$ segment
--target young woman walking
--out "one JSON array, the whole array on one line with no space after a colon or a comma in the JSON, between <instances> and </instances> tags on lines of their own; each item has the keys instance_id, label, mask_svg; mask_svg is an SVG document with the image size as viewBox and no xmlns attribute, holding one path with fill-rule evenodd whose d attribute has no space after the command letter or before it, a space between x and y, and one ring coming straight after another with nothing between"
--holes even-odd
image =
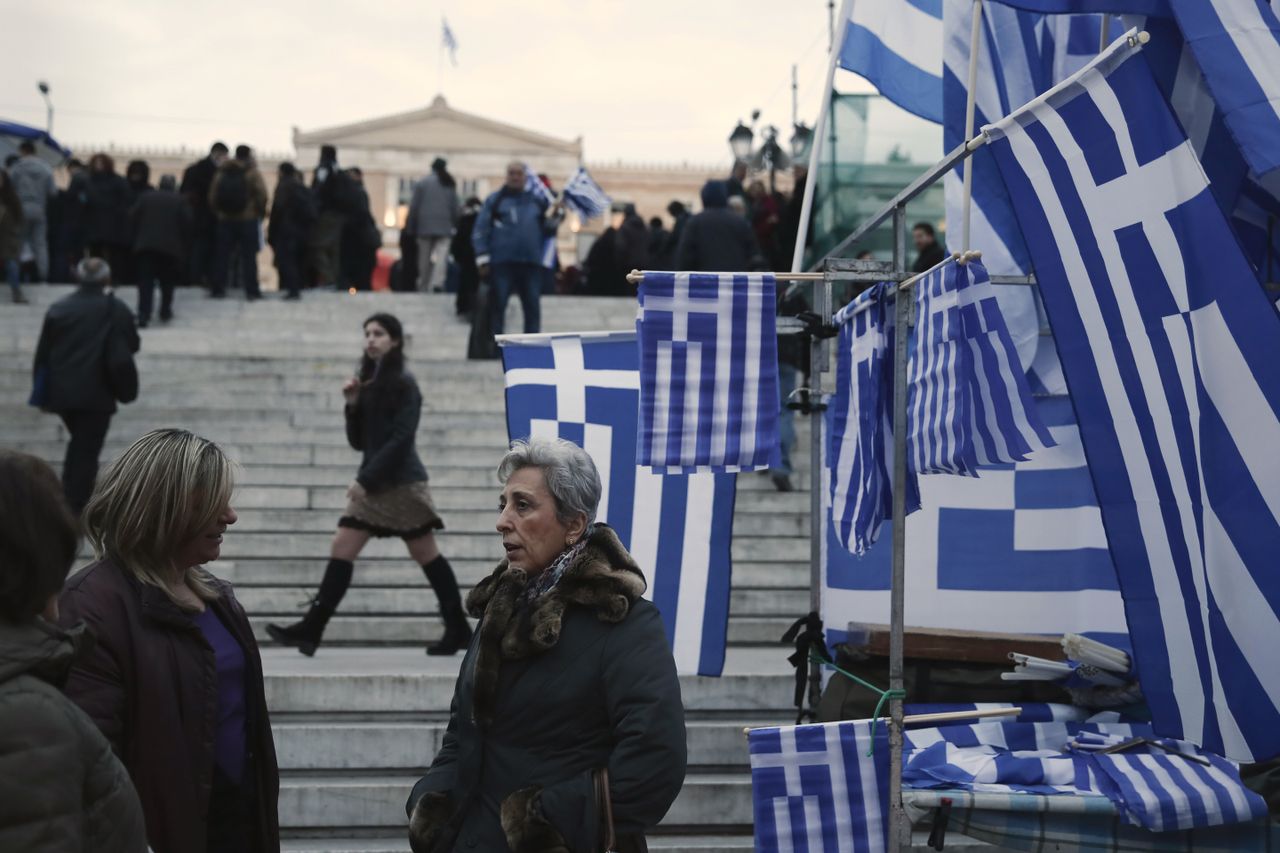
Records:
<instances>
[{"instance_id":1,"label":"young woman walking","mask_svg":"<svg viewBox=\"0 0 1280 853\"><path fill-rule=\"evenodd\" d=\"M433 505L427 483L428 475L414 447L422 400L416 381L404 368L403 331L398 318L378 312L364 322L365 352L357 375L344 384L346 428L349 445L363 453L361 468L348 492L348 503L333 539L330 558L317 595L301 622L285 627L270 624L267 630L272 638L312 656L320 643L323 631L349 587L353 573L353 563L371 537L398 537L404 540L411 556L420 564L438 598L445 625L443 638L426 649L429 655L451 655L468 645L472 632L463 611L457 581L449 562L440 552L432 531L445 527Z\"/></svg>"}]
</instances>

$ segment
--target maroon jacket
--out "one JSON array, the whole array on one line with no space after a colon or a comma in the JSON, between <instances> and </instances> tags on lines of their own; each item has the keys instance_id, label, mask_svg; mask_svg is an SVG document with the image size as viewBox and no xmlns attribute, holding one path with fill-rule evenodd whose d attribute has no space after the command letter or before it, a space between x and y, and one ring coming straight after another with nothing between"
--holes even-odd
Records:
<instances>
[{"instance_id":1,"label":"maroon jacket","mask_svg":"<svg viewBox=\"0 0 1280 853\"><path fill-rule=\"evenodd\" d=\"M107 559L84 568L68 579L59 601L61 623L68 626L83 620L97 637L96 648L73 667L63 691L97 723L124 763L138 792L146 821L148 840L155 853L206 853L207 821L214 768L218 700L215 655L191 617L174 604L162 590L141 583ZM248 773L256 788L257 824L254 853L279 853L278 768L265 698L261 661L248 619L227 583L217 582L222 596L209 604L240 643L246 655Z\"/></svg>"}]
</instances>

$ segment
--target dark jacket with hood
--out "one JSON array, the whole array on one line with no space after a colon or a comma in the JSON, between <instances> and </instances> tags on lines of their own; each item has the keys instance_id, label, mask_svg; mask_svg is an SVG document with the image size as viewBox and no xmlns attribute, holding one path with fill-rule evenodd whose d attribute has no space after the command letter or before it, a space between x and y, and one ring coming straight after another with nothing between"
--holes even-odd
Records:
<instances>
[{"instance_id":1,"label":"dark jacket with hood","mask_svg":"<svg viewBox=\"0 0 1280 853\"><path fill-rule=\"evenodd\" d=\"M44 408L52 412L87 411L114 413L118 404L109 384L105 352L107 336L118 336L130 352L138 352L140 343L133 315L125 304L98 285L81 285L78 289L52 305L45 316L34 360L34 371L47 370L48 399Z\"/></svg>"},{"instance_id":2,"label":"dark jacket with hood","mask_svg":"<svg viewBox=\"0 0 1280 853\"><path fill-rule=\"evenodd\" d=\"M675 268L682 271L731 272L748 271L759 268L762 262L751 226L744 217L728 209L728 192L723 181L707 181L701 192L703 211L693 216L685 225L677 252Z\"/></svg>"},{"instance_id":3,"label":"dark jacket with hood","mask_svg":"<svg viewBox=\"0 0 1280 853\"><path fill-rule=\"evenodd\" d=\"M86 190L86 240L91 244L104 244L128 248L130 240L128 230L128 214L131 203L131 193L129 185L125 178L113 172L89 172Z\"/></svg>"},{"instance_id":4,"label":"dark jacket with hood","mask_svg":"<svg viewBox=\"0 0 1280 853\"><path fill-rule=\"evenodd\" d=\"M0 850L28 853L142 853L148 848L139 799L126 771L97 727L59 688L79 650L93 642L82 627L65 632L39 618L17 624L0 619Z\"/></svg>"},{"instance_id":5,"label":"dark jacket with hood","mask_svg":"<svg viewBox=\"0 0 1280 853\"><path fill-rule=\"evenodd\" d=\"M468 595L467 610L481 620L462 664L443 746L407 801L413 850L543 853L596 853L603 848L602 801L594 786L606 779L619 851L644 850L643 833L663 818L682 787L686 766L686 737L680 688L662 620L655 606L640 597L647 583L611 528L598 524L581 553L569 564L557 585L530 604L519 604L528 576L504 561Z\"/></svg>"},{"instance_id":6,"label":"dark jacket with hood","mask_svg":"<svg viewBox=\"0 0 1280 853\"><path fill-rule=\"evenodd\" d=\"M191 234L192 216L187 204L178 193L166 190L153 190L142 195L135 204L130 215L134 252L155 252L178 261L185 258Z\"/></svg>"},{"instance_id":7,"label":"dark jacket with hood","mask_svg":"<svg viewBox=\"0 0 1280 853\"><path fill-rule=\"evenodd\" d=\"M356 480L370 494L401 485L428 480L427 472L416 450L416 434L421 414L422 396L412 375L404 370L398 380L393 380L385 390L371 386L363 388L356 402L345 407L346 432L350 446L364 455Z\"/></svg>"},{"instance_id":8,"label":"dark jacket with hood","mask_svg":"<svg viewBox=\"0 0 1280 853\"><path fill-rule=\"evenodd\" d=\"M178 607L160 588L143 584L108 559L87 566L68 579L59 602L62 624L84 621L97 639L94 650L72 668L64 692L95 721L127 768L141 800L149 842L155 853L205 853L209 831L209 808L214 785L218 715L217 665L215 654L191 615ZM250 622L228 584L215 580L220 596L208 604L238 642L245 655L246 749L246 786L253 790L253 853L279 853L277 805L279 782L276 756L265 697L262 666Z\"/></svg>"}]
</instances>

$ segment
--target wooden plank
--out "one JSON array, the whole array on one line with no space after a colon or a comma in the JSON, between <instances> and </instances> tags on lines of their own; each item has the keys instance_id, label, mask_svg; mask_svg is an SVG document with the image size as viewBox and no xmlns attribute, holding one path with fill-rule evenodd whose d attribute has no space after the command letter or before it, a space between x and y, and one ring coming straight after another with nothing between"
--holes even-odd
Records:
<instances>
[{"instance_id":1,"label":"wooden plank","mask_svg":"<svg viewBox=\"0 0 1280 853\"><path fill-rule=\"evenodd\" d=\"M906 628L904 655L907 659L972 663L1011 664L1008 655L1011 651L1059 661L1065 660L1059 637L1048 637L1043 635L914 628ZM849 627L850 637L848 643L850 648L874 657L887 657L889 652L889 626L881 624L867 624L851 623Z\"/></svg>"}]
</instances>

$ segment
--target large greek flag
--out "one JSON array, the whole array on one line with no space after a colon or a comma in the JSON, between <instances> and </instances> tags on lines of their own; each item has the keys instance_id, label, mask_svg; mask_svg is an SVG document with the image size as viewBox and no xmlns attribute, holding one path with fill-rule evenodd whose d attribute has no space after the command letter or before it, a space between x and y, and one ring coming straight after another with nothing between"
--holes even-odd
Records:
<instances>
[{"instance_id":1,"label":"large greek flag","mask_svg":"<svg viewBox=\"0 0 1280 853\"><path fill-rule=\"evenodd\" d=\"M913 288L918 317L908 369L909 393L908 425L909 463L916 474L942 473L978 476L978 466L1026 461L1031 452L1053 446L1054 440L1042 423L987 272L979 261L948 261L926 274Z\"/></svg>"},{"instance_id":2,"label":"large greek flag","mask_svg":"<svg viewBox=\"0 0 1280 853\"><path fill-rule=\"evenodd\" d=\"M728 273L647 273L639 288L640 307L636 322L640 348L640 439L637 461L660 472L674 473L751 471L768 468L779 454L778 423L779 402L776 329L776 286L772 274Z\"/></svg>"},{"instance_id":3,"label":"large greek flag","mask_svg":"<svg viewBox=\"0 0 1280 853\"><path fill-rule=\"evenodd\" d=\"M1280 167L1280 18L1264 0L1169 0L1188 46L1195 55L1207 84L1223 114L1224 119L1252 173L1262 178Z\"/></svg>"},{"instance_id":4,"label":"large greek flag","mask_svg":"<svg viewBox=\"0 0 1280 853\"><path fill-rule=\"evenodd\" d=\"M611 199L595 181L584 167L580 167L563 187L562 198L565 206L574 211L584 220L590 220L604 215L610 210Z\"/></svg>"},{"instance_id":5,"label":"large greek flag","mask_svg":"<svg viewBox=\"0 0 1280 853\"><path fill-rule=\"evenodd\" d=\"M520 336L502 341L509 436L512 440L525 437L566 438L590 452L602 478L603 492L597 517L611 526L636 560L649 582L645 596L656 604L663 615L678 670L687 674L719 675L724 667L731 573L731 541L736 482L732 474L656 475L637 465L635 456L639 382L635 336L629 332L589 336L571 335Z\"/></svg>"},{"instance_id":6,"label":"large greek flag","mask_svg":"<svg viewBox=\"0 0 1280 853\"><path fill-rule=\"evenodd\" d=\"M934 122L942 122L942 0L851 0L851 9L838 59L840 67L863 76L875 85L881 94L908 111Z\"/></svg>"},{"instance_id":7,"label":"large greek flag","mask_svg":"<svg viewBox=\"0 0 1280 853\"><path fill-rule=\"evenodd\" d=\"M914 627L1036 633L1086 633L1116 645L1128 648L1126 621L1097 500L1052 337L1043 337L1030 374L1038 412L1057 445L1016 464L983 467L978 478L938 475L918 478L920 508L906 519L906 624ZM885 534L859 558L849 553L841 542L834 502L825 551L822 598L828 641L843 642L849 622L887 624L890 615L891 537ZM832 435L841 410L834 398L827 414Z\"/></svg>"},{"instance_id":8,"label":"large greek flag","mask_svg":"<svg viewBox=\"0 0 1280 853\"><path fill-rule=\"evenodd\" d=\"M1145 62L1131 60L1138 50L1122 37L1090 66L1029 108L985 129L1024 227L1078 417L1126 606L1138 673L1158 730L1240 760L1261 760L1280 753L1280 669L1274 663L1280 639L1280 573L1275 571L1276 546L1280 539L1280 317L1265 296L1216 203L1191 145L1167 107Z\"/></svg>"}]
</instances>

